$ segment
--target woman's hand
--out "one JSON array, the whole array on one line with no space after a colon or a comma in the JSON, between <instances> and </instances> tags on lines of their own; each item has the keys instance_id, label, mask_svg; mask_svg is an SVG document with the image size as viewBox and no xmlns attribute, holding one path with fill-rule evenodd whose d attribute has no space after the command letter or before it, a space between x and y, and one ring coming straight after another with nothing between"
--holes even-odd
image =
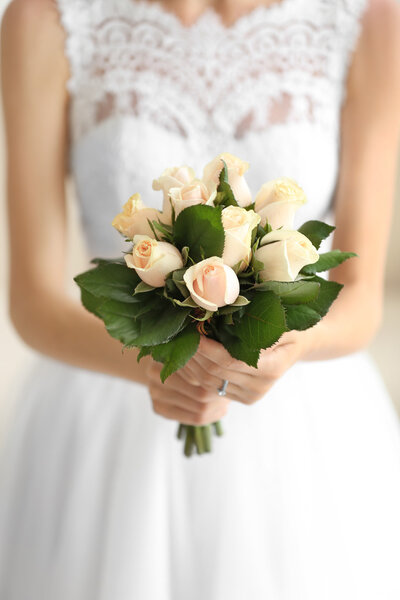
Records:
<instances>
[{"instance_id":1,"label":"woman's hand","mask_svg":"<svg viewBox=\"0 0 400 600\"><path fill-rule=\"evenodd\" d=\"M216 389L210 390L193 383L191 376L182 377L182 370L170 376L163 385L160 379L161 364L151 360L147 370L148 384L154 411L159 415L187 425L207 425L218 421L225 416L230 400L222 397L218 396Z\"/></svg>"},{"instance_id":2,"label":"woman's hand","mask_svg":"<svg viewBox=\"0 0 400 600\"><path fill-rule=\"evenodd\" d=\"M232 358L225 348L218 342L202 336L199 348L196 354L179 373L180 377L192 386L201 384L210 393L217 393L224 380L228 380L229 384L226 389L227 397L249 405L258 401L266 394L277 380L298 360L302 357L305 350L305 345L302 333L293 331L284 334L276 345L269 349L262 351L257 369L249 366L243 362Z\"/></svg>"}]
</instances>

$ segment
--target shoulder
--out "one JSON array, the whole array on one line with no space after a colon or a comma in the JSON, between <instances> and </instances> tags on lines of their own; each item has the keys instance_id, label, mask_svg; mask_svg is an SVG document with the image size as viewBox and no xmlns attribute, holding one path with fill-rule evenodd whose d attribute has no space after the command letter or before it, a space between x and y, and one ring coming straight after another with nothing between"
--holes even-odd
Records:
<instances>
[{"instance_id":1,"label":"shoulder","mask_svg":"<svg viewBox=\"0 0 400 600\"><path fill-rule=\"evenodd\" d=\"M21 28L26 28L35 29L40 26L45 27L58 16L58 12L56 0L12 0L5 11L2 22L2 30L6 32L10 30L17 32Z\"/></svg>"},{"instance_id":2,"label":"shoulder","mask_svg":"<svg viewBox=\"0 0 400 600\"><path fill-rule=\"evenodd\" d=\"M378 60L384 60L390 57L398 61L400 60L400 4L395 0L369 0L368 5L363 18L363 30L362 39L364 52L369 54L372 59L373 55Z\"/></svg>"},{"instance_id":3,"label":"shoulder","mask_svg":"<svg viewBox=\"0 0 400 600\"><path fill-rule=\"evenodd\" d=\"M13 76L17 77L21 73L27 74L31 73L32 77L50 72L54 73L55 69L60 69L61 63L65 62L64 51L65 34L60 21L56 0L12 0L5 11L1 25L1 41L2 71L8 71L7 67L11 66Z\"/></svg>"},{"instance_id":4,"label":"shoulder","mask_svg":"<svg viewBox=\"0 0 400 600\"><path fill-rule=\"evenodd\" d=\"M390 110L391 105L398 113L398 107L400 103L400 4L395 0L368 0L368 4L362 19L362 28L360 37L349 74L348 87L348 96L358 98L363 97L365 104L385 105Z\"/></svg>"}]
</instances>

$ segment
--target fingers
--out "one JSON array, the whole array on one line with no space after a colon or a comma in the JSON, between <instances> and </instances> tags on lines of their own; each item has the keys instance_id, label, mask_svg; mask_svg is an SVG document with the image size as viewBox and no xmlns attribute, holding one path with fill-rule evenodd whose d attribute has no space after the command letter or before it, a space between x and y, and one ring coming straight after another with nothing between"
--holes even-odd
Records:
<instances>
[{"instance_id":1,"label":"fingers","mask_svg":"<svg viewBox=\"0 0 400 600\"><path fill-rule=\"evenodd\" d=\"M216 364L227 372L240 372L248 374L252 374L257 370L252 367L250 367L243 362L232 357L222 344L219 343L204 336L201 336L199 347L195 357L202 356L211 362Z\"/></svg>"},{"instance_id":2,"label":"fingers","mask_svg":"<svg viewBox=\"0 0 400 600\"><path fill-rule=\"evenodd\" d=\"M219 397L213 390L212 394L203 387L193 386L187 382L176 373L169 377L163 385L160 379L160 372L162 368L160 364L154 362L149 367L147 372L149 389L153 404L153 408L156 413L166 418L176 420L184 424L193 425L205 425L222 419L226 413L230 399Z\"/></svg>"},{"instance_id":3,"label":"fingers","mask_svg":"<svg viewBox=\"0 0 400 600\"><path fill-rule=\"evenodd\" d=\"M169 393L157 393L157 389L149 389L152 396L153 408L156 413L166 418L176 420L183 424L194 425L206 425L218 421L224 417L227 411L229 400L226 398L220 398L216 401L208 403L198 403L189 407L187 403L189 399L176 393L173 395Z\"/></svg>"}]
</instances>

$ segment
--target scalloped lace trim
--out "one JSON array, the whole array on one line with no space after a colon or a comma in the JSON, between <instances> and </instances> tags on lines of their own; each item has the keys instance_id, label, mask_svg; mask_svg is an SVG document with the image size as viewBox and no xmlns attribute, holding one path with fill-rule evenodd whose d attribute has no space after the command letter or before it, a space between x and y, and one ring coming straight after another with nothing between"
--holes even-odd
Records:
<instances>
[{"instance_id":1,"label":"scalloped lace trim","mask_svg":"<svg viewBox=\"0 0 400 600\"><path fill-rule=\"evenodd\" d=\"M360 19L367 0L283 0L268 7L260 6L240 18L231 26L225 25L215 10L207 10L191 25L184 25L176 15L167 11L159 1L133 0L58 0L63 25L67 33L66 51L71 70L68 88L71 94L71 124L73 140L76 141L103 121L115 116L132 116L146 119L184 138L204 136L241 138L251 132L262 132L274 125L303 122L314 123L324 126L337 126L337 113L344 96L344 81L353 50L360 31Z\"/></svg>"}]
</instances>

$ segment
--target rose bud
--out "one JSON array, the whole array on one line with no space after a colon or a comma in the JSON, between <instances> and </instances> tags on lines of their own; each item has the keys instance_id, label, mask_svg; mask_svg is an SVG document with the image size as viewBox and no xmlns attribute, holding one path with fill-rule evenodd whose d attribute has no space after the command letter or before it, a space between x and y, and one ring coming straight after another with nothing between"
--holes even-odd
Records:
<instances>
[{"instance_id":1,"label":"rose bud","mask_svg":"<svg viewBox=\"0 0 400 600\"><path fill-rule=\"evenodd\" d=\"M248 266L251 255L251 241L253 229L257 226L260 221L260 216L253 211L238 207L232 206L228 206L222 210L222 222L225 233L225 241L223 255L222 257L225 264L232 267L241 262L240 270L244 269Z\"/></svg>"},{"instance_id":2,"label":"rose bud","mask_svg":"<svg viewBox=\"0 0 400 600\"><path fill-rule=\"evenodd\" d=\"M297 209L307 201L306 196L302 188L294 181L288 178L281 178L265 183L258 192L255 199L255 210L261 217L261 223L264 227L267 221L273 230L282 227L289 229L293 229L294 216Z\"/></svg>"},{"instance_id":3,"label":"rose bud","mask_svg":"<svg viewBox=\"0 0 400 600\"><path fill-rule=\"evenodd\" d=\"M247 183L244 177L244 173L249 169L249 163L242 160L228 153L222 153L205 166L203 174L203 180L208 189L212 191L218 187L220 174L224 166L222 160L226 163L228 171L228 181L238 204L242 207L248 206L252 202L251 193Z\"/></svg>"},{"instance_id":4,"label":"rose bud","mask_svg":"<svg viewBox=\"0 0 400 600\"><path fill-rule=\"evenodd\" d=\"M164 286L166 277L169 273L183 267L183 261L180 252L171 243L156 241L148 236L138 235L133 238L134 245L132 253L125 256L125 260L128 267L134 269L142 280L149 285L155 287L160 287Z\"/></svg>"},{"instance_id":5,"label":"rose bud","mask_svg":"<svg viewBox=\"0 0 400 600\"><path fill-rule=\"evenodd\" d=\"M175 167L165 169L159 178L154 180L152 186L154 190L162 190L164 196L163 209L164 221L170 223L171 221L171 205L169 197L169 193L172 188L182 187L183 185L191 183L195 178L195 172L191 167L185 166Z\"/></svg>"},{"instance_id":6,"label":"rose bud","mask_svg":"<svg viewBox=\"0 0 400 600\"><path fill-rule=\"evenodd\" d=\"M209 311L215 311L220 307L234 303L238 296L240 291L239 281L234 271L228 266L224 264L222 258L218 257L211 257L200 262L194 265L187 270L184 275L184 280L192 298L199 306Z\"/></svg>"},{"instance_id":7,"label":"rose bud","mask_svg":"<svg viewBox=\"0 0 400 600\"><path fill-rule=\"evenodd\" d=\"M171 201L175 211L176 218L182 210L190 206L201 204L212 204L212 202L215 197L216 193L211 194L203 182L199 180L193 180L193 182L179 187L171 188L169 192Z\"/></svg>"},{"instance_id":8,"label":"rose bud","mask_svg":"<svg viewBox=\"0 0 400 600\"><path fill-rule=\"evenodd\" d=\"M255 251L255 259L264 263L264 269L259 273L262 280L267 281L272 280L276 281L289 282L295 280L299 272L305 265L312 264L318 261L319 255L317 251L309 239L298 231L284 230L277 230L269 233L264 236L261 241L261 246Z\"/></svg>"},{"instance_id":9,"label":"rose bud","mask_svg":"<svg viewBox=\"0 0 400 600\"><path fill-rule=\"evenodd\" d=\"M125 204L121 213L116 216L112 222L112 225L127 238L132 239L136 235L145 235L150 237L154 237L154 235L148 221L159 220L162 216L160 212L155 209L146 207L143 203L139 194L134 194Z\"/></svg>"}]
</instances>

